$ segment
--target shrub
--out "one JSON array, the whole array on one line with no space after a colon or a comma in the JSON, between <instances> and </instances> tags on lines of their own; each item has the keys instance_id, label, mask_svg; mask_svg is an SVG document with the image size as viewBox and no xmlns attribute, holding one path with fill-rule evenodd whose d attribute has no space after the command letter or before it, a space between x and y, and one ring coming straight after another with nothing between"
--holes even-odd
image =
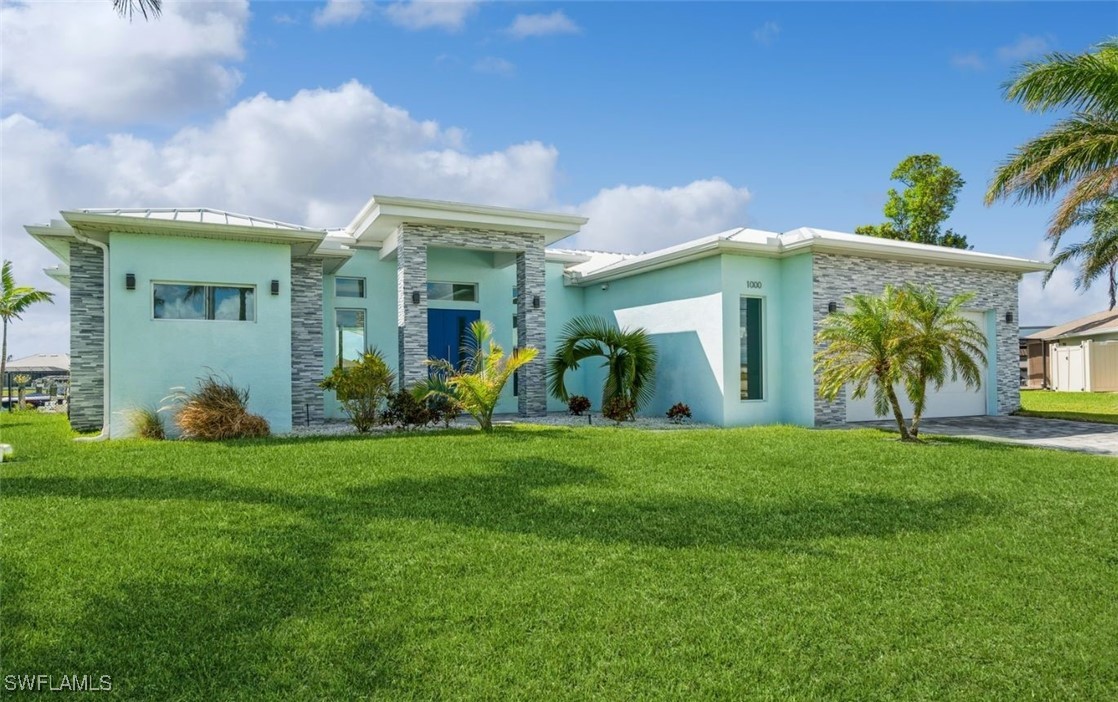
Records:
<instances>
[{"instance_id":1,"label":"shrub","mask_svg":"<svg viewBox=\"0 0 1118 702\"><path fill-rule=\"evenodd\" d=\"M349 367L338 366L333 369L330 375L320 382L320 387L334 391L338 400L354 426L358 431L364 433L370 431L376 424L381 406L392 392L395 381L395 375L388 367L381 352L374 348L369 348L359 360Z\"/></svg>"},{"instance_id":2,"label":"shrub","mask_svg":"<svg viewBox=\"0 0 1118 702\"><path fill-rule=\"evenodd\" d=\"M431 423L442 421L444 428L449 428L450 424L462 413L461 404L451 397L440 395L435 395L427 401L428 408L431 414Z\"/></svg>"},{"instance_id":3,"label":"shrub","mask_svg":"<svg viewBox=\"0 0 1118 702\"><path fill-rule=\"evenodd\" d=\"M435 420L430 409L424 401L416 397L414 393L406 389L401 389L396 392L390 393L387 399L386 407L381 416L381 424L390 425L405 429L423 427Z\"/></svg>"},{"instance_id":4,"label":"shrub","mask_svg":"<svg viewBox=\"0 0 1118 702\"><path fill-rule=\"evenodd\" d=\"M587 397L579 395L572 395L568 401L568 406L569 414L576 416L580 416L591 408L591 402Z\"/></svg>"},{"instance_id":5,"label":"shrub","mask_svg":"<svg viewBox=\"0 0 1118 702\"><path fill-rule=\"evenodd\" d=\"M612 420L618 423L625 421L631 421L635 418L636 406L635 402L631 399L623 395L617 395L607 400L602 407L602 415L608 419Z\"/></svg>"},{"instance_id":6,"label":"shrub","mask_svg":"<svg viewBox=\"0 0 1118 702\"><path fill-rule=\"evenodd\" d=\"M162 440L166 438L166 434L162 416L157 409L148 407L126 410L124 414L132 434L140 438L156 440Z\"/></svg>"},{"instance_id":7,"label":"shrub","mask_svg":"<svg viewBox=\"0 0 1118 702\"><path fill-rule=\"evenodd\" d=\"M166 405L160 409L174 412L175 422L181 431L184 438L207 440L267 437L270 433L270 428L266 420L258 415L250 414L247 409L249 390L237 388L229 379L222 380L211 374L199 379L197 389L189 391L184 388L176 388L169 397L165 399Z\"/></svg>"},{"instance_id":8,"label":"shrub","mask_svg":"<svg viewBox=\"0 0 1118 702\"><path fill-rule=\"evenodd\" d=\"M681 424L689 421L692 417L691 410L687 404L680 402L674 405L667 411L666 416L672 423Z\"/></svg>"}]
</instances>

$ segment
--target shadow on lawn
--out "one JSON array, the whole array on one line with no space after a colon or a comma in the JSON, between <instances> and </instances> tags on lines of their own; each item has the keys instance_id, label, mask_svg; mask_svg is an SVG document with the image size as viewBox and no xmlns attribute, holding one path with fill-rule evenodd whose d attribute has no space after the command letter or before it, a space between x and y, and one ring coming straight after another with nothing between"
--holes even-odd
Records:
<instances>
[{"instance_id":1,"label":"shadow on lawn","mask_svg":"<svg viewBox=\"0 0 1118 702\"><path fill-rule=\"evenodd\" d=\"M611 495L607 478L597 471L542 458L530 458L497 464L494 473L399 479L350 490L339 497L298 494L232 485L205 479L17 477L4 480L4 498L49 497L154 501L180 500L274 507L279 511L238 519L235 514L212 526L232 548L199 557L197 569L172 575L146 571L87 602L81 621L41 628L65 632L65 642L28 636L41 624L19 607L18 589L5 610L4 622L26 649L6 652L6 668L67 671L76 668L114 674L114 689L133 697L215 698L230 695L286 695L345 698L357 690L371 692L403 682L395 671L402 664L399 627L411 626L405 616L389 622L365 621L361 597L335 560L338 550L368 537L368 525L380 520L428 521L444 525L553 539L674 548L708 545L797 552L809 551L817 540L848 537L886 538L903 533L931 533L958 528L998 513L998 504L967 492L931 500L869 493L768 503L749 500ZM342 628L323 632L303 628L325 612ZM554 494L565 487L576 494Z\"/></svg>"}]
</instances>

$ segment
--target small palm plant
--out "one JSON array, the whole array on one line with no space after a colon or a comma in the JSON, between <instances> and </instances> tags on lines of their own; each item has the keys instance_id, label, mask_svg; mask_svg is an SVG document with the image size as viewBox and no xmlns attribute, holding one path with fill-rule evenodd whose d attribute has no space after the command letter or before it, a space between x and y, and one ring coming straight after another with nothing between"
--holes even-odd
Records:
<instances>
[{"instance_id":1,"label":"small palm plant","mask_svg":"<svg viewBox=\"0 0 1118 702\"><path fill-rule=\"evenodd\" d=\"M634 412L653 398L657 351L647 332L642 328L618 329L599 316L580 316L569 321L564 329L557 353L550 358L548 371L550 395L567 402L570 396L565 384L566 373L578 369L583 362L592 357L602 357L607 373L602 392L602 408L615 398L619 398L632 405Z\"/></svg>"},{"instance_id":2,"label":"small palm plant","mask_svg":"<svg viewBox=\"0 0 1118 702\"><path fill-rule=\"evenodd\" d=\"M43 302L53 302L53 293L37 290L28 286L20 286L16 284L10 260L4 260L0 270L0 320L3 328L2 339L0 343L0 378L4 377L6 370L8 327L13 320L20 319L22 315L31 305Z\"/></svg>"},{"instance_id":3,"label":"small palm plant","mask_svg":"<svg viewBox=\"0 0 1118 702\"><path fill-rule=\"evenodd\" d=\"M434 398L444 398L474 418L484 432L492 432L492 418L502 391L515 372L536 358L539 351L533 347L516 348L508 356L494 339L492 323L478 319L471 324L462 349L463 360L458 367L443 359L434 359L427 361L432 370L430 378L417 384L413 390L416 397L424 401Z\"/></svg>"},{"instance_id":4,"label":"small palm plant","mask_svg":"<svg viewBox=\"0 0 1118 702\"><path fill-rule=\"evenodd\" d=\"M982 368L986 363L986 337L975 323L962 314L962 309L975 298L971 293L957 295L943 302L932 288L920 289L910 285L905 287L901 294L902 309L908 323L910 336L905 345L908 358L904 374L906 393L913 406L913 416L909 431L912 438L918 438L920 421L926 406L928 383L932 384L936 390L941 389L949 377L953 382L961 377L968 388L981 388Z\"/></svg>"},{"instance_id":5,"label":"small palm plant","mask_svg":"<svg viewBox=\"0 0 1118 702\"><path fill-rule=\"evenodd\" d=\"M902 441L911 440L894 386L902 380L905 358L905 341L908 335L907 323L902 314L899 290L888 285L880 296L854 295L849 300L850 309L832 313L825 319L816 341L824 347L815 354L816 369L820 376L819 395L832 402L847 384L851 384L852 396L857 399L865 397L872 387L875 414L880 415L893 414Z\"/></svg>"}]
</instances>

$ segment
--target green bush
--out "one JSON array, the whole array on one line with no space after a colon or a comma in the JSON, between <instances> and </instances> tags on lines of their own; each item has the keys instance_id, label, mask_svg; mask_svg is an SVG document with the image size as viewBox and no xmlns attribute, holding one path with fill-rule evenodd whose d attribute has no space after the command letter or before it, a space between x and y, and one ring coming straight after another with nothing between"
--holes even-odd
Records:
<instances>
[{"instance_id":1,"label":"green bush","mask_svg":"<svg viewBox=\"0 0 1118 702\"><path fill-rule=\"evenodd\" d=\"M157 409L149 407L129 409L125 411L125 417L130 429L131 433L140 438L162 440L166 438L166 434L162 417Z\"/></svg>"},{"instance_id":2,"label":"green bush","mask_svg":"<svg viewBox=\"0 0 1118 702\"><path fill-rule=\"evenodd\" d=\"M424 400L417 397L415 393L406 389L402 389L397 392L390 393L387 399L386 408L382 414L381 423L404 429L417 428L423 427L437 420Z\"/></svg>"},{"instance_id":3,"label":"green bush","mask_svg":"<svg viewBox=\"0 0 1118 702\"><path fill-rule=\"evenodd\" d=\"M606 418L614 421L618 423L634 420L637 407L635 402L627 396L621 395L617 395L607 400L606 400L602 407L602 415Z\"/></svg>"},{"instance_id":4,"label":"green bush","mask_svg":"<svg viewBox=\"0 0 1118 702\"><path fill-rule=\"evenodd\" d=\"M320 387L333 391L356 429L363 433L370 431L378 423L378 415L382 405L390 395L395 382L395 375L388 367L381 352L374 348L369 348L358 361L347 367L339 365L320 383Z\"/></svg>"}]
</instances>

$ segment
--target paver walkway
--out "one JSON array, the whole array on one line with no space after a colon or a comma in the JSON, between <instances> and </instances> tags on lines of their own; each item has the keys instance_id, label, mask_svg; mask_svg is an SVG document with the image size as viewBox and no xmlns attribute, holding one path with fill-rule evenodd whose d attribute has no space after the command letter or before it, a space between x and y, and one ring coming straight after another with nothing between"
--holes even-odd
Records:
<instances>
[{"instance_id":1,"label":"paver walkway","mask_svg":"<svg viewBox=\"0 0 1118 702\"><path fill-rule=\"evenodd\" d=\"M1118 425L1029 417L1005 416L977 416L973 417L926 419L921 422L921 433L978 439L1118 456ZM872 427L886 429L896 429L894 421L875 421L849 424L845 427Z\"/></svg>"}]
</instances>

